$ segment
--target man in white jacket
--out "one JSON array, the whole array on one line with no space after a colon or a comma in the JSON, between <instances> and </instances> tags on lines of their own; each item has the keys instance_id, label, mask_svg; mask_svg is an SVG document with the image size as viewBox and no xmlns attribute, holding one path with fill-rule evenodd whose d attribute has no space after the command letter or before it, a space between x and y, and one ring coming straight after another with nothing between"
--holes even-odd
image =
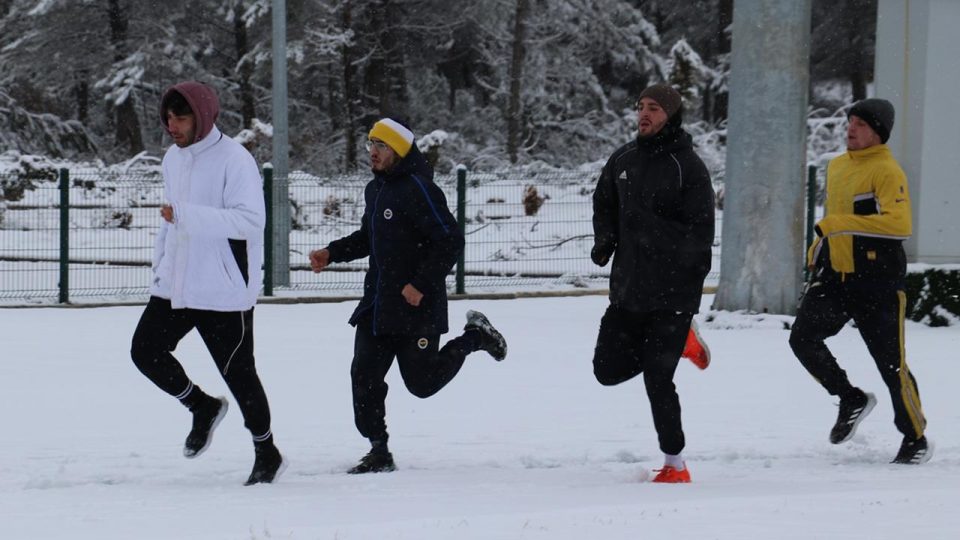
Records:
<instances>
[{"instance_id":1,"label":"man in white jacket","mask_svg":"<svg viewBox=\"0 0 960 540\"><path fill-rule=\"evenodd\" d=\"M162 161L166 202L161 208L162 223L156 241L149 301L132 339L131 356L138 369L161 389L177 399L193 413L193 426L185 441L184 455L191 459L203 453L211 442L212 433L228 410L227 399L211 397L192 382L171 352L189 331L196 328L239 406L255 447L255 463L246 485L272 482L282 471L285 462L273 442L268 401L256 371L253 350L253 309L261 286L263 238L265 211L261 177L253 156L237 142L221 133L215 124L220 108L214 89L197 82L182 82L166 90L160 102L161 121L175 144L168 149Z\"/></svg>"}]
</instances>

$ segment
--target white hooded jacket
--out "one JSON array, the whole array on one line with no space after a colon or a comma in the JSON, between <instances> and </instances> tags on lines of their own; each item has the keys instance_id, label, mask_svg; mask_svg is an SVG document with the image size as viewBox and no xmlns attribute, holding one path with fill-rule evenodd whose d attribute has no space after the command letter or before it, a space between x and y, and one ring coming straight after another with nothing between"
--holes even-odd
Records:
<instances>
[{"instance_id":1,"label":"white hooded jacket","mask_svg":"<svg viewBox=\"0 0 960 540\"><path fill-rule=\"evenodd\" d=\"M265 214L262 180L255 160L244 147L212 126L209 133L200 140L184 148L174 145L169 148L162 161L166 200L174 209L173 224L164 221L158 234L152 264L154 275L149 294L170 300L173 309L188 308L217 311L246 311L254 306L261 287Z\"/></svg>"}]
</instances>

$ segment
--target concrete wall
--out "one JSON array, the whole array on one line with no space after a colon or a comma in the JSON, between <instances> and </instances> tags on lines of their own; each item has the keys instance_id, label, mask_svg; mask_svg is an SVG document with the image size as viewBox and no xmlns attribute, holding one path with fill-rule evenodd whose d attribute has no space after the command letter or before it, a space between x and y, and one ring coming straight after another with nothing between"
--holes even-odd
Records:
<instances>
[{"instance_id":1,"label":"concrete wall","mask_svg":"<svg viewBox=\"0 0 960 540\"><path fill-rule=\"evenodd\" d=\"M875 82L876 96L890 100L896 108L896 121L888 144L907 174L912 200L914 235L906 244L908 256L912 262L941 263L960 263L960 43L960 0L879 0Z\"/></svg>"}]
</instances>

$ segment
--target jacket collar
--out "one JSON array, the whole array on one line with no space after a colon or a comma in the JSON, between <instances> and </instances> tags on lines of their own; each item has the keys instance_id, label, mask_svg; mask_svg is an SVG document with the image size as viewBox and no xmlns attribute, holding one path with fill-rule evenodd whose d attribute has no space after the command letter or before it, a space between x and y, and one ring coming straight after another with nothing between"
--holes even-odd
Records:
<instances>
[{"instance_id":1,"label":"jacket collar","mask_svg":"<svg viewBox=\"0 0 960 540\"><path fill-rule=\"evenodd\" d=\"M222 132L214 125L206 136L202 139L184 148L177 147L178 151L189 152L191 156L195 157L213 146L220 141L223 136Z\"/></svg>"},{"instance_id":2,"label":"jacket collar","mask_svg":"<svg viewBox=\"0 0 960 540\"><path fill-rule=\"evenodd\" d=\"M427 181L432 181L434 175L434 171L418 148L414 142L408 154L398 162L393 168L388 171L375 173L375 178L380 180L391 181L397 178L412 176L416 176Z\"/></svg>"},{"instance_id":3,"label":"jacket collar","mask_svg":"<svg viewBox=\"0 0 960 540\"><path fill-rule=\"evenodd\" d=\"M859 150L848 150L847 153L852 160L861 160L892 155L887 144L878 144Z\"/></svg>"},{"instance_id":4,"label":"jacket collar","mask_svg":"<svg viewBox=\"0 0 960 540\"><path fill-rule=\"evenodd\" d=\"M654 135L649 137L636 137L637 149L648 154L658 154L682 149L692 147L692 137L677 123L673 122L669 122L661 131Z\"/></svg>"}]
</instances>

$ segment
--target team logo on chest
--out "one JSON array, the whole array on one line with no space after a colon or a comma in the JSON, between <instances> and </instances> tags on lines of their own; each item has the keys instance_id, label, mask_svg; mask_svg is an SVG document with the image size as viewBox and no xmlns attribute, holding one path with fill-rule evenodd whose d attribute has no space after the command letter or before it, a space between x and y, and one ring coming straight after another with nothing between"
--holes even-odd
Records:
<instances>
[{"instance_id":1,"label":"team logo on chest","mask_svg":"<svg viewBox=\"0 0 960 540\"><path fill-rule=\"evenodd\" d=\"M386 209L385 209L383 213L383 217L387 220L388 220L392 219L393 215L392 209L388 208Z\"/></svg>"},{"instance_id":2,"label":"team logo on chest","mask_svg":"<svg viewBox=\"0 0 960 540\"><path fill-rule=\"evenodd\" d=\"M420 338L417 342L417 346L422 350L427 348L429 342L427 338Z\"/></svg>"}]
</instances>

